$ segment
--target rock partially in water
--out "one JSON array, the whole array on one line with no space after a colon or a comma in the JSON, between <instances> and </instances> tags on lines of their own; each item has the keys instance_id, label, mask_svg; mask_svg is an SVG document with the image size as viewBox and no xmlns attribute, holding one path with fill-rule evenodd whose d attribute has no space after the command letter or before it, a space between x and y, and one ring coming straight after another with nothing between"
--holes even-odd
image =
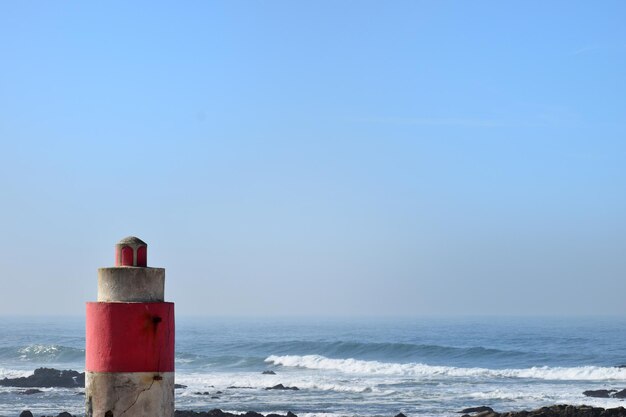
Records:
<instances>
[{"instance_id":1,"label":"rock partially in water","mask_svg":"<svg viewBox=\"0 0 626 417\"><path fill-rule=\"evenodd\" d=\"M299 388L294 386L292 387L285 386L282 384L277 384L277 385L270 387L265 388L265 390L299 390Z\"/></svg>"},{"instance_id":2,"label":"rock partially in water","mask_svg":"<svg viewBox=\"0 0 626 417\"><path fill-rule=\"evenodd\" d=\"M597 398L617 398L622 399L626 398L626 389L619 390L615 389L609 389L611 390L603 389L598 390L589 390L582 392L585 396Z\"/></svg>"},{"instance_id":3,"label":"rock partially in water","mask_svg":"<svg viewBox=\"0 0 626 417\"><path fill-rule=\"evenodd\" d=\"M617 392L617 390L611 390L602 389L598 390L588 390L583 392L584 395L588 397L601 398L609 398L611 397L613 393Z\"/></svg>"},{"instance_id":4,"label":"rock partially in water","mask_svg":"<svg viewBox=\"0 0 626 417\"><path fill-rule=\"evenodd\" d=\"M499 413L492 411L484 411L474 415L471 417L558 417L626 417L626 409L622 407L607 409L582 405L583 406L561 405L555 405L530 411L526 411Z\"/></svg>"},{"instance_id":5,"label":"rock partially in water","mask_svg":"<svg viewBox=\"0 0 626 417\"><path fill-rule=\"evenodd\" d=\"M498 413L492 410L488 407L476 407L472 409L484 409L471 417L580 417L626 417L626 409L622 407L607 409L598 407L562 405L556 405L529 411L525 411ZM207 412L199 412L188 410L176 410L174 417L298 417L290 411L285 415L271 413L266 415L251 411L241 414L236 414L223 411L219 409L214 409ZM33 415L29 410L24 410L19 417L33 417ZM76 417L66 412L62 412L55 417ZM406 417L403 413L399 413L396 417ZM472 410L471 407L465 410Z\"/></svg>"},{"instance_id":6,"label":"rock partially in water","mask_svg":"<svg viewBox=\"0 0 626 417\"><path fill-rule=\"evenodd\" d=\"M276 375L276 372L275 372L271 370L266 370L261 373L264 375Z\"/></svg>"},{"instance_id":7,"label":"rock partially in water","mask_svg":"<svg viewBox=\"0 0 626 417\"><path fill-rule=\"evenodd\" d=\"M464 409L460 411L457 412L460 413L465 414L478 413L484 412L486 411L491 412L495 411L490 407L486 406L481 406L477 407L472 407Z\"/></svg>"},{"instance_id":8,"label":"rock partially in water","mask_svg":"<svg viewBox=\"0 0 626 417\"><path fill-rule=\"evenodd\" d=\"M34 417L31 411L29 410L25 410L20 413L19 417ZM60 412L56 417L76 417L71 414L67 412ZM47 416L50 417L54 417L56 416ZM47 417L45 416L40 416L43 417Z\"/></svg>"},{"instance_id":9,"label":"rock partially in water","mask_svg":"<svg viewBox=\"0 0 626 417\"><path fill-rule=\"evenodd\" d=\"M265 416L259 413L251 411L243 414L236 414L225 412L219 409L214 409L207 412L200 412L184 410L175 410L175 417L298 417L294 414L288 411L287 415L273 414L269 414Z\"/></svg>"},{"instance_id":10,"label":"rock partially in water","mask_svg":"<svg viewBox=\"0 0 626 417\"><path fill-rule=\"evenodd\" d=\"M26 389L25 391L21 391L20 394L27 395L31 395L39 393L43 393L44 392L38 389L30 388L32 389Z\"/></svg>"},{"instance_id":11,"label":"rock partially in water","mask_svg":"<svg viewBox=\"0 0 626 417\"><path fill-rule=\"evenodd\" d=\"M0 380L0 386L25 387L50 387L73 388L84 387L85 383L85 374L72 370L60 370L49 368L39 368L34 371L33 375L27 377L7 378Z\"/></svg>"}]
</instances>

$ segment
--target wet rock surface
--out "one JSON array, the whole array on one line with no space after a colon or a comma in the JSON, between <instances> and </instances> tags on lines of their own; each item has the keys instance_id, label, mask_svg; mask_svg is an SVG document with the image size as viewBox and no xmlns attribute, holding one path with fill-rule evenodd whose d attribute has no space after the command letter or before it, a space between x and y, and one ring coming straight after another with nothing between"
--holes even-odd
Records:
<instances>
[{"instance_id":1,"label":"wet rock surface","mask_svg":"<svg viewBox=\"0 0 626 417\"><path fill-rule=\"evenodd\" d=\"M265 415L252 411L241 414L236 414L223 411L219 409L214 409L206 412L201 412L186 410L176 410L174 416L175 417L298 417L293 413L288 411L286 415L272 413ZM78 417L66 412L62 412L57 415L45 416L40 417ZM34 417L30 410L24 410L19 415L19 417Z\"/></svg>"},{"instance_id":2,"label":"wet rock surface","mask_svg":"<svg viewBox=\"0 0 626 417\"><path fill-rule=\"evenodd\" d=\"M555 406L544 407L530 411L521 411L500 413L493 411L484 411L473 414L469 413L464 416L477 417L626 417L626 409L621 407L606 409L600 407L563 405L553 405Z\"/></svg>"},{"instance_id":3,"label":"wet rock surface","mask_svg":"<svg viewBox=\"0 0 626 417\"><path fill-rule=\"evenodd\" d=\"M299 390L299 388L294 386L292 387L285 386L282 384L277 384L277 385L270 387L265 388L265 390Z\"/></svg>"},{"instance_id":4,"label":"wet rock surface","mask_svg":"<svg viewBox=\"0 0 626 417\"><path fill-rule=\"evenodd\" d=\"M268 414L265 416L259 413L251 411L243 414L236 414L225 412L219 409L214 409L207 412L201 412L181 410L175 410L175 417L298 417L294 414L289 411L286 415L274 414Z\"/></svg>"},{"instance_id":5,"label":"wet rock surface","mask_svg":"<svg viewBox=\"0 0 626 417\"><path fill-rule=\"evenodd\" d=\"M609 398L618 390L612 390L600 389L598 390L588 390L583 392L584 395L588 397L601 398Z\"/></svg>"},{"instance_id":6,"label":"wet rock surface","mask_svg":"<svg viewBox=\"0 0 626 417\"><path fill-rule=\"evenodd\" d=\"M528 411L519 411L499 413L486 406L467 408L459 412L468 417L626 417L626 409L621 407L606 409L600 407L563 405L555 405ZM225 412L219 409L214 409L209 411L176 410L174 417L297 417L297 415L289 411L286 415L272 413L265 415L252 411L240 414ZM18 417L33 417L33 413L28 410L23 410ZM40 416L43 417L79 417L63 412L55 416ZM394 417L407 417L404 413L399 413Z\"/></svg>"},{"instance_id":7,"label":"wet rock surface","mask_svg":"<svg viewBox=\"0 0 626 417\"><path fill-rule=\"evenodd\" d=\"M43 393L44 392L38 389L32 388L31 389L27 389L23 391L21 391L18 393L25 395L31 395L39 393Z\"/></svg>"},{"instance_id":8,"label":"wet rock surface","mask_svg":"<svg viewBox=\"0 0 626 417\"><path fill-rule=\"evenodd\" d=\"M588 390L583 392L584 395L588 397L599 398L626 398L626 389L619 390L615 389L601 389L597 390Z\"/></svg>"},{"instance_id":9,"label":"wet rock surface","mask_svg":"<svg viewBox=\"0 0 626 417\"><path fill-rule=\"evenodd\" d=\"M458 412L459 413L467 414L484 412L487 411L491 412L494 411L491 407L485 406L482 406L478 407L472 407L464 409Z\"/></svg>"},{"instance_id":10,"label":"wet rock surface","mask_svg":"<svg viewBox=\"0 0 626 417\"><path fill-rule=\"evenodd\" d=\"M40 417L78 417L66 412L62 412L55 416L53 415L47 416L43 415ZM19 417L34 417L31 411L27 410L23 410L19 415Z\"/></svg>"},{"instance_id":11,"label":"wet rock surface","mask_svg":"<svg viewBox=\"0 0 626 417\"><path fill-rule=\"evenodd\" d=\"M11 378L5 378L0 381L0 386L23 387L56 387L67 388L84 387L86 374L71 370L60 370L49 368L39 368L34 371L33 375L27 377Z\"/></svg>"}]
</instances>

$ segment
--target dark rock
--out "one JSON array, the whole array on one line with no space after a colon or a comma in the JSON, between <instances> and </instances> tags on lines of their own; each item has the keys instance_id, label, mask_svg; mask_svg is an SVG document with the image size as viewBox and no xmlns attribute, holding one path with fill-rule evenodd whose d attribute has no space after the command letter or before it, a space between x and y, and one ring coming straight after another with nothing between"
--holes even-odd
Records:
<instances>
[{"instance_id":1,"label":"dark rock","mask_svg":"<svg viewBox=\"0 0 626 417\"><path fill-rule=\"evenodd\" d=\"M253 411L249 411L244 414L243 413L243 417L265 417L261 414Z\"/></svg>"},{"instance_id":2,"label":"dark rock","mask_svg":"<svg viewBox=\"0 0 626 417\"><path fill-rule=\"evenodd\" d=\"M254 389L253 387L245 386L228 386L227 389ZM217 417L219 417L218 415Z\"/></svg>"},{"instance_id":3,"label":"dark rock","mask_svg":"<svg viewBox=\"0 0 626 417\"><path fill-rule=\"evenodd\" d=\"M402 413L400 413L395 416L396 417L406 417L406 415Z\"/></svg>"},{"instance_id":4,"label":"dark rock","mask_svg":"<svg viewBox=\"0 0 626 417\"><path fill-rule=\"evenodd\" d=\"M33 416L32 412L28 410L25 410L20 413L19 417L33 417Z\"/></svg>"},{"instance_id":5,"label":"dark rock","mask_svg":"<svg viewBox=\"0 0 626 417\"><path fill-rule=\"evenodd\" d=\"M600 398L610 398L611 395L617 391L615 390L611 390L601 389L599 390L588 390L583 392L584 395L589 397Z\"/></svg>"},{"instance_id":6,"label":"dark rock","mask_svg":"<svg viewBox=\"0 0 626 417\"><path fill-rule=\"evenodd\" d=\"M207 396L211 394L207 391L204 392L195 392L192 394L197 395L203 395Z\"/></svg>"},{"instance_id":7,"label":"dark rock","mask_svg":"<svg viewBox=\"0 0 626 417\"><path fill-rule=\"evenodd\" d=\"M221 397L217 396L211 396L211 399L218 399Z\"/></svg>"},{"instance_id":8,"label":"dark rock","mask_svg":"<svg viewBox=\"0 0 626 417\"><path fill-rule=\"evenodd\" d=\"M498 417L499 415L499 414L493 411L483 411L473 415L473 417Z\"/></svg>"},{"instance_id":9,"label":"dark rock","mask_svg":"<svg viewBox=\"0 0 626 417\"><path fill-rule=\"evenodd\" d=\"M218 391L214 394L223 394L223 392L222 391Z\"/></svg>"},{"instance_id":10,"label":"dark rock","mask_svg":"<svg viewBox=\"0 0 626 417\"><path fill-rule=\"evenodd\" d=\"M236 415L231 413L225 412L224 412L220 409L214 409L207 412L207 417L235 417Z\"/></svg>"},{"instance_id":11,"label":"dark rock","mask_svg":"<svg viewBox=\"0 0 626 417\"><path fill-rule=\"evenodd\" d=\"M175 410L175 412L174 416L177 417L194 417L204 415L206 415L206 413L199 413L194 411L186 410Z\"/></svg>"},{"instance_id":12,"label":"dark rock","mask_svg":"<svg viewBox=\"0 0 626 417\"><path fill-rule=\"evenodd\" d=\"M484 412L486 411L491 412L495 411L490 407L484 406L480 406L478 407L472 407L464 409L460 411L457 412L460 413L467 414Z\"/></svg>"},{"instance_id":13,"label":"dark rock","mask_svg":"<svg viewBox=\"0 0 626 417\"><path fill-rule=\"evenodd\" d=\"M67 412L63 412L61 413L56 417L74 417L74 416Z\"/></svg>"},{"instance_id":14,"label":"dark rock","mask_svg":"<svg viewBox=\"0 0 626 417\"><path fill-rule=\"evenodd\" d=\"M274 371L270 370L266 370L262 372L262 374L267 375L276 375L276 373Z\"/></svg>"},{"instance_id":15,"label":"dark rock","mask_svg":"<svg viewBox=\"0 0 626 417\"><path fill-rule=\"evenodd\" d=\"M617 392L612 395L613 398L626 398L626 389L623 389Z\"/></svg>"},{"instance_id":16,"label":"dark rock","mask_svg":"<svg viewBox=\"0 0 626 417\"><path fill-rule=\"evenodd\" d=\"M530 411L511 412L503 413L490 412L486 411L478 415L487 414L492 417L626 417L626 409L621 407L610 409L605 409L598 407L562 405L553 405L555 406L545 407Z\"/></svg>"},{"instance_id":17,"label":"dark rock","mask_svg":"<svg viewBox=\"0 0 626 417\"><path fill-rule=\"evenodd\" d=\"M176 389L182 389L187 388L187 386L182 384L175 384L174 387Z\"/></svg>"},{"instance_id":18,"label":"dark rock","mask_svg":"<svg viewBox=\"0 0 626 417\"><path fill-rule=\"evenodd\" d=\"M25 395L30 395L44 392L38 389L28 389L19 393Z\"/></svg>"},{"instance_id":19,"label":"dark rock","mask_svg":"<svg viewBox=\"0 0 626 417\"><path fill-rule=\"evenodd\" d=\"M266 387L265 390L299 390L299 388L294 386L295 387L289 387L285 386L282 384L278 384L272 387Z\"/></svg>"},{"instance_id":20,"label":"dark rock","mask_svg":"<svg viewBox=\"0 0 626 417\"><path fill-rule=\"evenodd\" d=\"M250 411L244 414L234 414L223 411L219 409L214 409L207 412L197 412L189 410L175 410L175 417L264 417L262 414L252 411ZM286 416L278 414L269 414L265 417L297 417L294 413L288 412Z\"/></svg>"},{"instance_id":21,"label":"dark rock","mask_svg":"<svg viewBox=\"0 0 626 417\"><path fill-rule=\"evenodd\" d=\"M58 370L50 368L39 368L34 371L33 375L27 377L11 378L5 378L0 381L0 386L25 387L61 387L65 388L80 387L84 387L86 374L71 370Z\"/></svg>"}]
</instances>

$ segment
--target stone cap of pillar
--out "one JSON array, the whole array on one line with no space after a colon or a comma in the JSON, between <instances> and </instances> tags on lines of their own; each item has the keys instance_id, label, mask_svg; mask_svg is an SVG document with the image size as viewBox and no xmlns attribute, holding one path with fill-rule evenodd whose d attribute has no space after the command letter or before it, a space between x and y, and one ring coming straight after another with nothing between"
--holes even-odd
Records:
<instances>
[{"instance_id":1,"label":"stone cap of pillar","mask_svg":"<svg viewBox=\"0 0 626 417\"><path fill-rule=\"evenodd\" d=\"M119 241L115 246L115 266L147 267L147 244L140 239L134 236L129 236Z\"/></svg>"}]
</instances>

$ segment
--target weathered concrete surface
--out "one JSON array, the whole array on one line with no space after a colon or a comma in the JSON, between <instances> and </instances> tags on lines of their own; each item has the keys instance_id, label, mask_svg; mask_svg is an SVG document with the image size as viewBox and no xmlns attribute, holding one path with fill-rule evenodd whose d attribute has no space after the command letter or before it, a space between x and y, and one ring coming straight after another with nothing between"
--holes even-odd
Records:
<instances>
[{"instance_id":1,"label":"weathered concrete surface","mask_svg":"<svg viewBox=\"0 0 626 417\"><path fill-rule=\"evenodd\" d=\"M85 393L86 403L86 417L174 417L174 372L161 373L151 372L116 373L107 373L87 372Z\"/></svg>"},{"instance_id":2,"label":"weathered concrete surface","mask_svg":"<svg viewBox=\"0 0 626 417\"><path fill-rule=\"evenodd\" d=\"M98 291L97 302L160 302L164 301L164 294L165 272L165 268L129 267L126 266L122 267L110 267L98 269Z\"/></svg>"}]
</instances>

